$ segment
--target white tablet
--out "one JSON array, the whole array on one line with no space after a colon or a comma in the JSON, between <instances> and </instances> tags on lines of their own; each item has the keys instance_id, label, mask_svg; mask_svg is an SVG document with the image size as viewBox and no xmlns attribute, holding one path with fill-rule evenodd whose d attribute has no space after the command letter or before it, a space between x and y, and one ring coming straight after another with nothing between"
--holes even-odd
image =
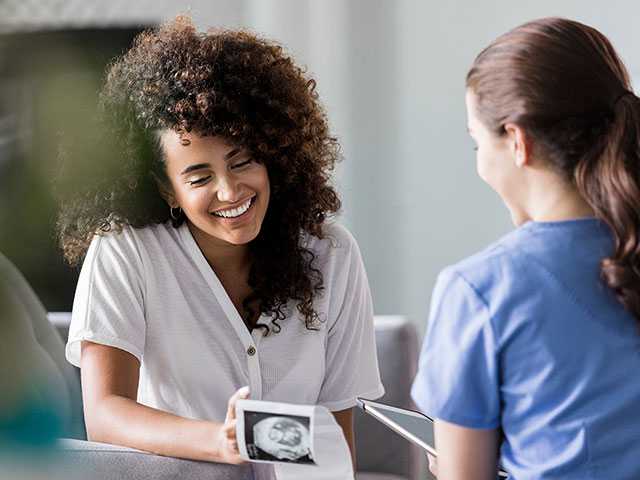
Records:
<instances>
[{"instance_id":1,"label":"white tablet","mask_svg":"<svg viewBox=\"0 0 640 480\"><path fill-rule=\"evenodd\" d=\"M400 408L372 401L366 399L358 398L359 406L366 412L408 440L418 445L434 456L438 456L435 447L433 419L419 412ZM499 474L499 478L507 478L508 474L504 470L500 469Z\"/></svg>"}]
</instances>

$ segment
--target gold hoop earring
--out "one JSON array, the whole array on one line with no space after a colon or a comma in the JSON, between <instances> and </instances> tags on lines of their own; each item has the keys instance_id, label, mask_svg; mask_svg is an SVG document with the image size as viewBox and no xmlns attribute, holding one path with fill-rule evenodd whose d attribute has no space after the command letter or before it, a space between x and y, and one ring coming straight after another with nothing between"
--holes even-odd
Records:
<instances>
[{"instance_id":1,"label":"gold hoop earring","mask_svg":"<svg viewBox=\"0 0 640 480\"><path fill-rule=\"evenodd\" d=\"M182 211L180 207L170 207L170 217L174 220L178 220L180 216L182 213ZM177 213L174 213L174 210L177 210Z\"/></svg>"}]
</instances>

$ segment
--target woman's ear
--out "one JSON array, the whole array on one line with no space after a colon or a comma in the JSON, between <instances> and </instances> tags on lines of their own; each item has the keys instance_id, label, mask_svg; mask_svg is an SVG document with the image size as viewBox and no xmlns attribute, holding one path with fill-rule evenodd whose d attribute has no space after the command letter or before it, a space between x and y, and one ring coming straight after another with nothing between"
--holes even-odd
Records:
<instances>
[{"instance_id":1,"label":"woman's ear","mask_svg":"<svg viewBox=\"0 0 640 480\"><path fill-rule=\"evenodd\" d=\"M519 168L530 165L532 157L532 143L524 129L517 125L512 123L507 123L504 127L509 139L511 149L514 156L514 163Z\"/></svg>"},{"instance_id":2,"label":"woman's ear","mask_svg":"<svg viewBox=\"0 0 640 480\"><path fill-rule=\"evenodd\" d=\"M175 195L173 189L167 180L158 178L158 176L154 173L152 174L158 188L160 194L166 202L172 209L178 207L178 203L176 200Z\"/></svg>"}]
</instances>

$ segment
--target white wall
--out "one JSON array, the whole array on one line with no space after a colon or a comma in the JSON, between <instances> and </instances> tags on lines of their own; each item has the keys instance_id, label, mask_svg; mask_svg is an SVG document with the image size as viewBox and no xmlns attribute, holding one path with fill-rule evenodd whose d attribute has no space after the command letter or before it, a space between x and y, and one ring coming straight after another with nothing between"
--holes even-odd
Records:
<instances>
[{"instance_id":1,"label":"white wall","mask_svg":"<svg viewBox=\"0 0 640 480\"><path fill-rule=\"evenodd\" d=\"M510 217L499 199L476 175L473 145L467 135L464 102L464 77L476 54L496 36L528 20L545 16L565 16L593 25L609 37L632 71L640 73L640 1L542 0L535 2L482 1L368 0L245 0L233 16L225 9L239 5L228 1L220 3L220 11L204 1L202 11L195 5L192 12L202 26L233 18L234 26L243 25L282 42L317 77L320 93L335 131L342 141L345 160L339 168L337 182L345 200L342 220L357 237L367 266L377 314L406 314L424 331L431 290L439 269L478 250L511 229Z\"/></svg>"},{"instance_id":2,"label":"white wall","mask_svg":"<svg viewBox=\"0 0 640 480\"><path fill-rule=\"evenodd\" d=\"M338 179L345 200L343 221L350 227L360 244L369 274L377 314L407 314L423 332L431 289L440 268L476 251L511 229L509 216L498 197L476 177L473 147L467 136L464 103L464 77L475 55L497 35L528 20L545 16L565 16L593 25L610 38L632 72L640 72L640 2L588 0L539 0L535 2L480 1L368 0L278 1L255 0L247 3L250 14L245 16L247 25L284 42L318 79L319 88L335 130L343 142L345 157Z\"/></svg>"},{"instance_id":3,"label":"white wall","mask_svg":"<svg viewBox=\"0 0 640 480\"><path fill-rule=\"evenodd\" d=\"M158 21L182 12L191 12L198 26L248 27L282 42L319 81L319 90L334 129L342 141L345 159L336 178L344 199L343 222L350 227L360 244L370 278L376 311L380 314L406 314L423 329L431 290L439 269L480 249L511 228L508 214L495 194L476 177L473 147L467 136L464 103L464 76L475 55L496 36L527 20L550 15L565 16L591 24L607 35L631 69L640 79L640 3L636 0L538 0L534 2L451 0L445 3L426 0L193 0L189 2L150 0L101 2L85 0L57 1L58 14L34 14L33 2L5 0L1 18L13 16L45 22L57 17L73 25L75 19L86 23Z\"/></svg>"}]
</instances>

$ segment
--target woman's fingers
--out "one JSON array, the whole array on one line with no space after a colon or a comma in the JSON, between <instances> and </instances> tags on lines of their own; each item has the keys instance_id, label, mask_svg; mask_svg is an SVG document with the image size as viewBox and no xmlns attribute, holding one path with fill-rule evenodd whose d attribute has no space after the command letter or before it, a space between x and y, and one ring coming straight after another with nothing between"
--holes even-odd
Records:
<instances>
[{"instance_id":1,"label":"woman's fingers","mask_svg":"<svg viewBox=\"0 0 640 480\"><path fill-rule=\"evenodd\" d=\"M236 417L235 406L238 399L244 399L248 398L249 394L249 386L244 386L239 389L229 398L227 411L225 423L231 420L235 420Z\"/></svg>"},{"instance_id":2,"label":"woman's fingers","mask_svg":"<svg viewBox=\"0 0 640 480\"><path fill-rule=\"evenodd\" d=\"M236 430L235 432L237 420L230 420L225 423L223 427L224 435L225 433L226 438L231 440L236 438Z\"/></svg>"},{"instance_id":3,"label":"woman's fingers","mask_svg":"<svg viewBox=\"0 0 640 480\"><path fill-rule=\"evenodd\" d=\"M237 422L236 417L236 400L248 398L250 392L248 385L237 390L229 399L225 422L222 427L222 433L224 440L227 453L229 463L239 464L245 462L239 455L239 449L236 437L236 426Z\"/></svg>"}]
</instances>

